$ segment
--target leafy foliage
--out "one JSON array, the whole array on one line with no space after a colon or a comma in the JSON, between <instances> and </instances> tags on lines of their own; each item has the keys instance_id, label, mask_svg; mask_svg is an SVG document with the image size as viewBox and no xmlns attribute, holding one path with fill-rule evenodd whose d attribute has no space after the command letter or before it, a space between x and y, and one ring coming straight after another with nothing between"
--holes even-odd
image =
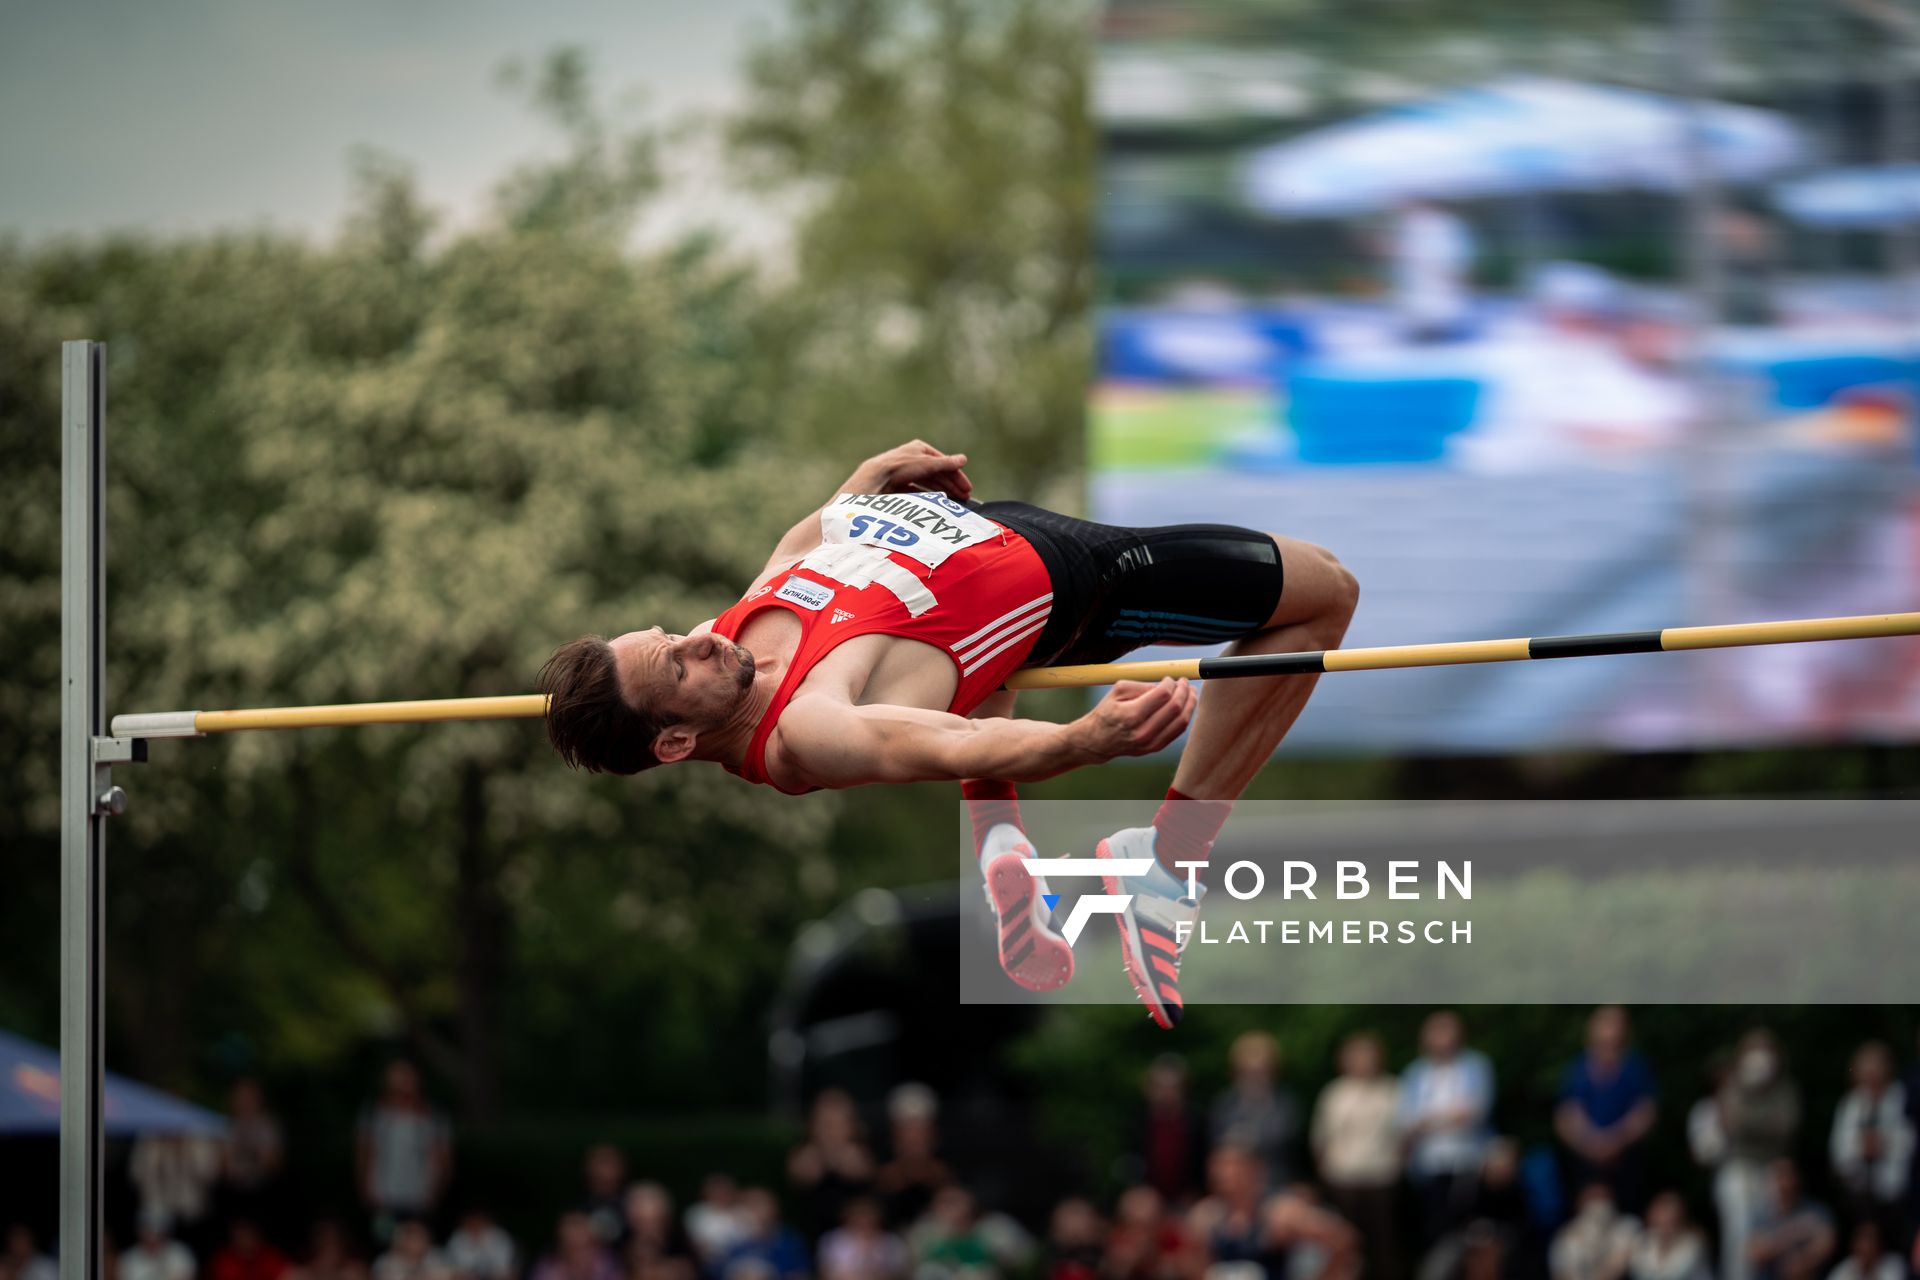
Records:
<instances>
[{"instance_id":1,"label":"leafy foliage","mask_svg":"<svg viewBox=\"0 0 1920 1280\"><path fill-rule=\"evenodd\" d=\"M13 940L0 982L0 1019L50 1037L56 1024L58 565L58 340L93 335L110 343L111 708L221 707L523 691L551 646L580 631L695 622L732 602L776 537L866 453L917 434L972 453L974 474L1000 493L1034 492L1075 458L1084 360L1090 142L1083 99L1087 11L1071 6L808 0L788 33L756 54L737 141L770 195L795 198L796 270L785 276L749 272L707 238L637 253L630 233L659 184L657 136L612 125L575 50L503 76L560 130L559 155L505 174L485 227L448 235L398 162L369 150L356 160L361 195L338 239L319 245L263 233L0 247L0 434L28 501L0 506L0 760L9 789L0 819L0 928ZM524 723L255 736L164 746L127 781L134 808L113 830L111 1016L116 1065L204 1094L238 1065L323 1081L385 1042L421 1054L475 1116L513 1099L607 1105L653 1083L684 1105L754 1096L760 1053L715 1054L727 1030L755 1026L797 925L861 885L945 873L946 841L918 854L860 838L912 806L952 804L925 789L868 800L787 800L710 771L678 770L628 781L567 776Z\"/></svg>"},{"instance_id":2,"label":"leafy foliage","mask_svg":"<svg viewBox=\"0 0 1920 1280\"><path fill-rule=\"evenodd\" d=\"M0 327L8 350L42 356L8 365L0 430L39 503L8 505L0 627L14 660L0 688L9 712L0 743L22 803L7 805L8 924L50 944L55 889L57 610L57 339L87 332L110 342L111 707L246 706L523 691L551 646L581 630L691 624L731 602L777 536L829 481L822 466L786 455L758 387L755 282L704 253L629 254L622 234L647 191L646 147L604 139L573 58L559 57L535 93L570 137L562 161L524 168L502 183L495 224L430 249L432 220L396 166L368 161L360 210L339 242L321 248L261 235L11 249L0 262ZM160 747L156 764L127 781L136 803L116 832L112 924L117 1031L130 1066L191 1083L194 1049L233 1024L259 1029L270 1063L330 1061L388 1020L481 1111L499 1100L497 1070L585 1086L605 1077L579 1060L573 1082L508 1025L685 1076L706 1052L705 1028L770 978L780 934L822 897L799 891L799 872L820 860L835 801L780 803L716 773L624 783L566 776L525 723L260 736ZM50 1027L51 974L30 965L0 1001ZM580 1005L631 1010L596 1035L575 1030ZM728 965L692 965L695 947L738 956Z\"/></svg>"},{"instance_id":3,"label":"leafy foliage","mask_svg":"<svg viewBox=\"0 0 1920 1280\"><path fill-rule=\"evenodd\" d=\"M766 190L790 195L803 211L795 237L795 279L779 300L780 322L789 335L786 424L793 438L861 456L915 434L969 455L993 479L995 495L1077 505L1083 403L1090 358L1093 136L1086 95L1092 31L1088 6L1059 0L798 0L788 30L756 50L747 69L751 96L732 129L736 154Z\"/></svg>"}]
</instances>

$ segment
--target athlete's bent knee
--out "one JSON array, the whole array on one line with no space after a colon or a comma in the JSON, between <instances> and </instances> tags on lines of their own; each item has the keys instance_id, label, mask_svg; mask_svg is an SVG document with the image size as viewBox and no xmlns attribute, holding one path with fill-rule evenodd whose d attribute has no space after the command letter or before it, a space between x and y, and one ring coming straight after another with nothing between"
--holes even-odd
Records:
<instances>
[{"instance_id":1,"label":"athlete's bent knee","mask_svg":"<svg viewBox=\"0 0 1920 1280\"><path fill-rule=\"evenodd\" d=\"M1268 534L1282 547L1305 559L1310 568L1312 604L1315 615L1345 622L1351 618L1357 607L1360 591L1359 579L1332 551L1319 545L1275 534Z\"/></svg>"},{"instance_id":2,"label":"athlete's bent knee","mask_svg":"<svg viewBox=\"0 0 1920 1280\"><path fill-rule=\"evenodd\" d=\"M1346 618L1351 618L1357 607L1360 595L1360 585L1357 576L1341 561L1331 553L1326 552L1327 560L1332 573L1334 585L1334 609Z\"/></svg>"}]
</instances>

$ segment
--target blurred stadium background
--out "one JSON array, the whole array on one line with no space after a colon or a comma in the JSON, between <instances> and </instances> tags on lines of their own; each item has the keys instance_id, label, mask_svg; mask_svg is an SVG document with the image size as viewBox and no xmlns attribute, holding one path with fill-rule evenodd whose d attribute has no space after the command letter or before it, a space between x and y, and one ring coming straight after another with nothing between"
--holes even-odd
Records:
<instances>
[{"instance_id":1,"label":"blurred stadium background","mask_svg":"<svg viewBox=\"0 0 1920 1280\"><path fill-rule=\"evenodd\" d=\"M1092 509L1118 524L1213 518L1286 528L1339 547L1370 591L1349 643L1619 630L1635 619L1816 615L1834 604L1880 612L1915 594L1916 444L1912 423L1914 116L1905 10L1761 4L1427 5L1387 22L1370 6L1142 3L1107 9L1095 101L1102 140L1100 363L1092 415ZM1292 740L1297 749L1480 751L1587 745L1633 747L1911 736L1920 708L1911 650L1732 654L1660 667L1592 664L1577 672L1440 670L1340 686L1317 699Z\"/></svg>"},{"instance_id":2,"label":"blurred stadium background","mask_svg":"<svg viewBox=\"0 0 1920 1280\"><path fill-rule=\"evenodd\" d=\"M1258 518L1335 546L1369 581L1356 643L1876 609L1915 598L1911 177L1915 18L1905 4L1736 3L1704 11L1626 4L797 0L786 6L556 6L538 21L446 5L156 9L103 1L0 15L0 429L9 471L0 524L0 1278L43 1280L53 1221L46 1045L57 1033L57 342L86 335L111 344L110 706L313 702L519 690L559 636L725 605L769 541L858 457L916 434L968 452L980 488L1112 519ZM527 1275L543 1280L974 1277L1257 1280L1428 1276L1799 1280L1882 1249L1909 1258L1915 1019L1906 1007L1644 1008L1621 1021L1547 1006L1464 1009L1466 1057L1422 1007L1210 1009L1167 1038L1129 1009L956 1007L950 792L930 787L777 801L720 777L575 778L520 725L238 739L155 753L113 838L108 1025L116 1093L112 1226L126 1280ZM1338 799L1913 794L1920 649L1895 644L1746 663L1699 656L1504 675L1332 681L1258 794ZM1059 799L1157 796L1167 771L1153 762L1032 789ZM1364 1032L1402 1084L1334 1082L1347 1038ZM1720 1265L1756 1221L1794 1248ZM1575 1206L1597 1174L1632 1221Z\"/></svg>"}]
</instances>

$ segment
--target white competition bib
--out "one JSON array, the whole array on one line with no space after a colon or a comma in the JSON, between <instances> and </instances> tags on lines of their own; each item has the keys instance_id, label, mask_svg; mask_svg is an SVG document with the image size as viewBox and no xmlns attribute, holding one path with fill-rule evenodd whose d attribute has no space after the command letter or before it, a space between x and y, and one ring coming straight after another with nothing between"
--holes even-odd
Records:
<instances>
[{"instance_id":1,"label":"white competition bib","mask_svg":"<svg viewBox=\"0 0 1920 1280\"><path fill-rule=\"evenodd\" d=\"M1001 535L1000 526L959 503L937 493L902 494L840 494L822 510L822 541L828 546L851 544L875 548L908 556L932 571L955 551Z\"/></svg>"}]
</instances>

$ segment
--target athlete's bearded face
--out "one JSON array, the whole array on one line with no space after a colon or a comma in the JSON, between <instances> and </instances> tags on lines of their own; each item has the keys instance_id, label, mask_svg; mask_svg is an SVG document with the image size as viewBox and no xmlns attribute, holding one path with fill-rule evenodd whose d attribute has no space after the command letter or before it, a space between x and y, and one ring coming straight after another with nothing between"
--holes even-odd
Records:
<instances>
[{"instance_id":1,"label":"athlete's bearded face","mask_svg":"<svg viewBox=\"0 0 1920 1280\"><path fill-rule=\"evenodd\" d=\"M660 718L687 726L696 732L723 724L749 694L756 669L751 651L720 636L709 633L688 637L653 628L624 634L611 642L623 694L629 703Z\"/></svg>"}]
</instances>

